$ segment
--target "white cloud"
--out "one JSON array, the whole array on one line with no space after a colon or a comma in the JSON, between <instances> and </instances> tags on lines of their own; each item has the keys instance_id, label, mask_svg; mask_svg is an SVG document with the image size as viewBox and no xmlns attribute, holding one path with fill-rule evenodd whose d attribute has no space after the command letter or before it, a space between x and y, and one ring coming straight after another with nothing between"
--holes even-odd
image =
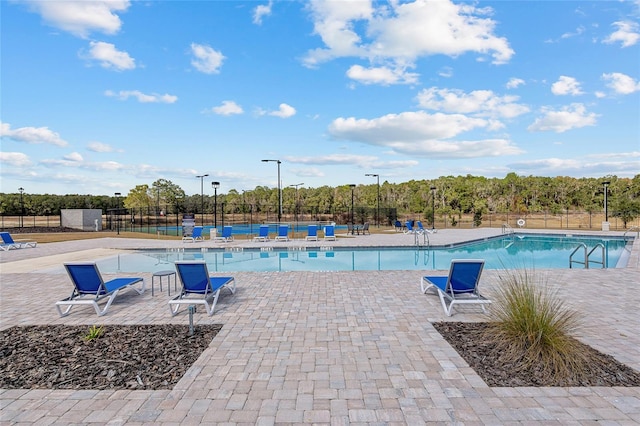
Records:
<instances>
[{"instance_id":1,"label":"white cloud","mask_svg":"<svg viewBox=\"0 0 640 426\"><path fill-rule=\"evenodd\" d=\"M612 23L618 29L602 41L609 44L620 42L622 47L629 47L635 45L640 39L640 32L638 23L630 21L620 21Z\"/></svg>"},{"instance_id":2,"label":"white cloud","mask_svg":"<svg viewBox=\"0 0 640 426\"><path fill-rule=\"evenodd\" d=\"M468 4L455 4L450 1L436 1L392 2L374 9L370 1L344 2L317 0L310 3L315 33L321 37L325 47L309 51L304 61L306 65L311 66L339 57L363 57L375 62L391 60L398 67L412 66L415 60L420 57L440 54L455 57L468 52L473 52L483 55L492 55L494 63L501 64L509 61L514 52L509 46L506 39L493 35L496 22L483 16L491 11L487 8L478 8Z\"/></svg>"},{"instance_id":3,"label":"white cloud","mask_svg":"<svg viewBox=\"0 0 640 426\"><path fill-rule=\"evenodd\" d=\"M416 160L408 160L384 161L375 156L347 154L330 154L328 155L320 155L300 157L285 157L287 163L303 164L307 166L322 165L322 166L341 165L349 165L361 168L390 169L404 169L416 166L420 163ZM324 176L324 174L317 169L310 167L306 167L302 169L291 170L298 176L308 176L313 177ZM312 172L304 172L308 169L312 169Z\"/></svg>"},{"instance_id":4,"label":"white cloud","mask_svg":"<svg viewBox=\"0 0 640 426\"><path fill-rule=\"evenodd\" d=\"M127 171L127 167L120 163L112 161L102 162L86 162L80 155L72 155L63 157L63 159L46 159L39 161L43 166L52 168L59 167L67 167L83 169L94 171Z\"/></svg>"},{"instance_id":5,"label":"white cloud","mask_svg":"<svg viewBox=\"0 0 640 426\"><path fill-rule=\"evenodd\" d=\"M74 162L83 162L84 160L82 156L82 155L77 152L73 152L69 154L64 156L63 158L66 160Z\"/></svg>"},{"instance_id":6,"label":"white cloud","mask_svg":"<svg viewBox=\"0 0 640 426\"><path fill-rule=\"evenodd\" d=\"M259 5L254 8L253 23L258 25L262 25L262 20L264 16L270 16L272 12L272 8L273 2L274 1L270 0L267 5Z\"/></svg>"},{"instance_id":7,"label":"white cloud","mask_svg":"<svg viewBox=\"0 0 640 426\"><path fill-rule=\"evenodd\" d=\"M387 67L377 67L365 68L359 65L353 65L346 73L348 77L361 83L366 84L379 84L383 85L402 84L415 84L418 80L418 74L414 73L409 73L402 69L391 69Z\"/></svg>"},{"instance_id":8,"label":"white cloud","mask_svg":"<svg viewBox=\"0 0 640 426\"><path fill-rule=\"evenodd\" d=\"M291 106L285 103L283 103L279 105L279 109L276 111L269 112L268 115L274 116L282 118L288 118L294 116L296 113L296 109Z\"/></svg>"},{"instance_id":9,"label":"white cloud","mask_svg":"<svg viewBox=\"0 0 640 426\"><path fill-rule=\"evenodd\" d=\"M452 89L439 89L435 87L423 90L416 96L420 106L428 109L452 113L469 114L476 114L482 116L512 118L525 113L529 112L529 108L524 105L516 103L520 98L514 95L500 96L489 90L478 90L466 93L460 90Z\"/></svg>"},{"instance_id":10,"label":"white cloud","mask_svg":"<svg viewBox=\"0 0 640 426\"><path fill-rule=\"evenodd\" d=\"M216 114L227 116L241 114L244 112L241 106L233 101L226 100L222 102L222 105L213 108L210 110Z\"/></svg>"},{"instance_id":11,"label":"white cloud","mask_svg":"<svg viewBox=\"0 0 640 426\"><path fill-rule=\"evenodd\" d=\"M104 153L110 152L114 152L115 150L113 147L108 144L103 143L95 141L92 141L94 142L90 142L87 146L87 149L90 151Z\"/></svg>"},{"instance_id":12,"label":"white cloud","mask_svg":"<svg viewBox=\"0 0 640 426\"><path fill-rule=\"evenodd\" d=\"M166 103L170 104L175 103L178 99L178 97L174 95L164 94L165 95L153 94L145 94L137 90L131 91L126 91L114 92L110 90L105 91L105 96L114 97L120 100L126 100L130 97L136 98L139 102L144 103Z\"/></svg>"},{"instance_id":13,"label":"white cloud","mask_svg":"<svg viewBox=\"0 0 640 426\"><path fill-rule=\"evenodd\" d=\"M636 81L631 77L627 75L620 73L606 73L602 75L602 79L606 81L607 87L613 89L615 93L625 95L633 93L640 90L640 82Z\"/></svg>"},{"instance_id":14,"label":"white cloud","mask_svg":"<svg viewBox=\"0 0 640 426\"><path fill-rule=\"evenodd\" d=\"M595 125L597 116L595 113L587 113L584 105L579 103L575 103L564 107L560 110L556 111L546 108L542 109L543 115L541 118L537 118L534 123L529 126L528 130L533 132L542 131L553 131L558 133L562 133L572 129Z\"/></svg>"},{"instance_id":15,"label":"white cloud","mask_svg":"<svg viewBox=\"0 0 640 426\"><path fill-rule=\"evenodd\" d=\"M90 44L89 59L98 61L103 68L114 69L118 71L136 69L135 60L126 52L118 51L113 44L102 42L92 42Z\"/></svg>"},{"instance_id":16,"label":"white cloud","mask_svg":"<svg viewBox=\"0 0 640 426\"><path fill-rule=\"evenodd\" d=\"M575 32L572 33L570 32L562 34L561 37L563 39L571 38L575 36L578 36L584 33L585 32L585 28L582 26L580 26L576 28Z\"/></svg>"},{"instance_id":17,"label":"white cloud","mask_svg":"<svg viewBox=\"0 0 640 426\"><path fill-rule=\"evenodd\" d=\"M510 89L514 89L520 86L525 84L525 82L523 79L517 78L511 78L508 82L507 81L506 88Z\"/></svg>"},{"instance_id":18,"label":"white cloud","mask_svg":"<svg viewBox=\"0 0 640 426\"><path fill-rule=\"evenodd\" d=\"M95 31L110 35L115 34L120 30L122 23L117 13L125 12L130 7L130 0L103 0L81 1L69 1L25 0L31 10L41 15L44 20L51 25L85 39L90 33Z\"/></svg>"},{"instance_id":19,"label":"white cloud","mask_svg":"<svg viewBox=\"0 0 640 426\"><path fill-rule=\"evenodd\" d=\"M49 144L63 147L69 145L66 141L62 139L58 133L52 131L47 127L24 127L12 130L9 123L0 122L0 137L5 137L20 142L24 142L30 144Z\"/></svg>"},{"instance_id":20,"label":"white cloud","mask_svg":"<svg viewBox=\"0 0 640 426\"><path fill-rule=\"evenodd\" d=\"M398 153L443 158L470 158L484 156L495 156L515 154L523 152L518 148L511 145L509 141L501 139L494 139L475 141L442 141L455 137L461 133L479 128L489 128L493 123L489 120L468 117L460 114L429 114L422 111L387 115L374 119L339 118L333 121L329 127L329 134L335 138L354 141L376 146L385 146Z\"/></svg>"},{"instance_id":21,"label":"white cloud","mask_svg":"<svg viewBox=\"0 0 640 426\"><path fill-rule=\"evenodd\" d=\"M558 81L552 84L551 89L552 93L556 95L579 95L585 93L580 89L580 84L575 78L566 76L560 76Z\"/></svg>"},{"instance_id":22,"label":"white cloud","mask_svg":"<svg viewBox=\"0 0 640 426\"><path fill-rule=\"evenodd\" d=\"M190 63L199 71L208 74L216 74L220 72L220 68L225 58L225 56L220 52L215 50L209 46L193 43L191 45L191 52L194 57Z\"/></svg>"},{"instance_id":23,"label":"white cloud","mask_svg":"<svg viewBox=\"0 0 640 426\"><path fill-rule=\"evenodd\" d=\"M0 163L18 167L26 167L32 164L29 158L26 154L18 152L6 152L0 151Z\"/></svg>"},{"instance_id":24,"label":"white cloud","mask_svg":"<svg viewBox=\"0 0 640 426\"><path fill-rule=\"evenodd\" d=\"M629 153L603 154L592 155L569 159L557 158L549 158L517 162L507 165L510 169L522 172L527 174L533 172L539 175L556 176L560 175L584 177L586 175L597 175L601 176L621 174L627 172L632 174L637 172L640 168L640 152L631 152Z\"/></svg>"}]
</instances>

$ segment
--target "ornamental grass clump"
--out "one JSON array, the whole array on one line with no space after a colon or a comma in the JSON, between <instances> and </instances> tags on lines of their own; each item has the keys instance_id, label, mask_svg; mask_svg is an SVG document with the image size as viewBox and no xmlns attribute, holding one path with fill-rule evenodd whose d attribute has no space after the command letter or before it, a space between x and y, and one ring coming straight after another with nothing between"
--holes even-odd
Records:
<instances>
[{"instance_id":1,"label":"ornamental grass clump","mask_svg":"<svg viewBox=\"0 0 640 426\"><path fill-rule=\"evenodd\" d=\"M578 312L568 307L558 295L557 291L551 290L545 276L532 270L525 269L507 270L500 274L498 287L494 294L490 315L492 320L485 336L494 346L502 361L529 371L537 377L546 378L551 377L561 382L565 379L583 377L589 371L588 360L581 343L570 335L580 326L581 318Z\"/></svg>"}]
</instances>

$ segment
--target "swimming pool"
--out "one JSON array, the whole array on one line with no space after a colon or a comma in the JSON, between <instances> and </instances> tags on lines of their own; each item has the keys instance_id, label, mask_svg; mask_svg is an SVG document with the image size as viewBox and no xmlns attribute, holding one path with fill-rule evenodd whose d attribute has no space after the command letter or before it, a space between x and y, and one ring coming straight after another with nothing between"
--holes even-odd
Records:
<instances>
[{"instance_id":1,"label":"swimming pool","mask_svg":"<svg viewBox=\"0 0 640 426\"><path fill-rule=\"evenodd\" d=\"M548 269L569 268L569 259L573 251L580 247L574 255L572 268L583 268L585 259L583 245L590 251L596 247L590 257L590 268L601 268L603 263L608 267L622 267L626 265L630 247L626 249L627 241L622 238L602 238L549 235L520 235L514 234L449 247L395 248L351 248L311 247L252 249L234 247L225 249L210 248L196 249L173 249L138 251L99 260L98 265L103 272L155 272L174 268L173 263L178 260L206 260L210 272L227 272L304 271L401 270L447 270L452 259L476 258L485 260L485 269L514 269L525 268Z\"/></svg>"}]
</instances>

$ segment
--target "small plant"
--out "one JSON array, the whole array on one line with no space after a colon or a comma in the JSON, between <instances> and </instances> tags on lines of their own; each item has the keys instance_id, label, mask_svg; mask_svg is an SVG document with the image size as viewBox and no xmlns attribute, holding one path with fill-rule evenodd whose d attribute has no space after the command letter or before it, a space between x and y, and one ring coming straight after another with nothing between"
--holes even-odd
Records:
<instances>
[{"instance_id":1,"label":"small plant","mask_svg":"<svg viewBox=\"0 0 640 426\"><path fill-rule=\"evenodd\" d=\"M512 269L504 272L499 278L500 285L494 295L490 315L492 320L486 336L500 354L503 362L516 364L525 369L534 369L541 372L543 376L551 376L559 379L587 374L588 361L580 343L570 335L580 326L581 318L578 312L569 308L558 295L556 291L550 290L546 277L527 269Z\"/></svg>"},{"instance_id":2,"label":"small plant","mask_svg":"<svg viewBox=\"0 0 640 426\"><path fill-rule=\"evenodd\" d=\"M104 328L103 326L97 327L96 325L92 325L94 326L90 327L88 333L84 336L84 340L87 341L92 341L102 336L104 332Z\"/></svg>"}]
</instances>

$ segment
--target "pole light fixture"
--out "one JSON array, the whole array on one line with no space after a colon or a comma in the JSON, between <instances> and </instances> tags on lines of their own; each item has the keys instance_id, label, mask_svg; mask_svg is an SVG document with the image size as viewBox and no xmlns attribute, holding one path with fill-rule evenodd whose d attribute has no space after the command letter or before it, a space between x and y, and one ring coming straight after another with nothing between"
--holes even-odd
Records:
<instances>
[{"instance_id":1,"label":"pole light fixture","mask_svg":"<svg viewBox=\"0 0 640 426\"><path fill-rule=\"evenodd\" d=\"M377 181L377 195L376 214L376 224L379 229L380 223L380 189L379 174L365 174L365 176L374 177L376 177Z\"/></svg>"},{"instance_id":2,"label":"pole light fixture","mask_svg":"<svg viewBox=\"0 0 640 426\"><path fill-rule=\"evenodd\" d=\"M354 214L354 190L356 186L355 184L349 184L349 186L351 189L351 216L352 232L352 236L353 234L355 229Z\"/></svg>"},{"instance_id":3,"label":"pole light fixture","mask_svg":"<svg viewBox=\"0 0 640 426\"><path fill-rule=\"evenodd\" d=\"M21 205L20 212L20 225L21 229L23 227L24 213L25 213L24 206L23 196L24 188L20 187L18 189L20 193L20 207Z\"/></svg>"},{"instance_id":4,"label":"pole light fixture","mask_svg":"<svg viewBox=\"0 0 640 426\"><path fill-rule=\"evenodd\" d=\"M121 195L121 193L119 192L114 193L114 194L116 198L116 221L117 235L119 235L120 227L120 209L119 198Z\"/></svg>"},{"instance_id":5,"label":"pole light fixture","mask_svg":"<svg viewBox=\"0 0 640 426\"><path fill-rule=\"evenodd\" d=\"M431 186L430 189L432 192L432 230L435 230L435 197L436 189L438 189L434 186Z\"/></svg>"},{"instance_id":6,"label":"pole light fixture","mask_svg":"<svg viewBox=\"0 0 640 426\"><path fill-rule=\"evenodd\" d=\"M277 175L278 182L277 180L278 192L278 223L282 222L281 221L282 213L282 191L281 187L280 170L281 161L276 159L263 159L262 162L276 162L277 164L277 171L278 177Z\"/></svg>"},{"instance_id":7,"label":"pole light fixture","mask_svg":"<svg viewBox=\"0 0 640 426\"><path fill-rule=\"evenodd\" d=\"M203 227L204 225L204 200L203 187L203 183L204 177L210 176L207 174L202 175L195 176L201 180L201 223Z\"/></svg>"},{"instance_id":8,"label":"pole light fixture","mask_svg":"<svg viewBox=\"0 0 640 426\"><path fill-rule=\"evenodd\" d=\"M602 184L604 188L604 206L605 218L605 222L608 222L608 187L610 183L610 181L603 181Z\"/></svg>"},{"instance_id":9,"label":"pole light fixture","mask_svg":"<svg viewBox=\"0 0 640 426\"><path fill-rule=\"evenodd\" d=\"M298 219L299 200L298 197L298 187L304 185L304 183L299 183L297 184L292 184L288 186L290 187L294 187L295 189L295 211L294 209L295 216L295 220L297 223Z\"/></svg>"},{"instance_id":10,"label":"pole light fixture","mask_svg":"<svg viewBox=\"0 0 640 426\"><path fill-rule=\"evenodd\" d=\"M214 181L212 182L212 186L214 189L214 228L217 229L217 190L220 186L220 182Z\"/></svg>"}]
</instances>

